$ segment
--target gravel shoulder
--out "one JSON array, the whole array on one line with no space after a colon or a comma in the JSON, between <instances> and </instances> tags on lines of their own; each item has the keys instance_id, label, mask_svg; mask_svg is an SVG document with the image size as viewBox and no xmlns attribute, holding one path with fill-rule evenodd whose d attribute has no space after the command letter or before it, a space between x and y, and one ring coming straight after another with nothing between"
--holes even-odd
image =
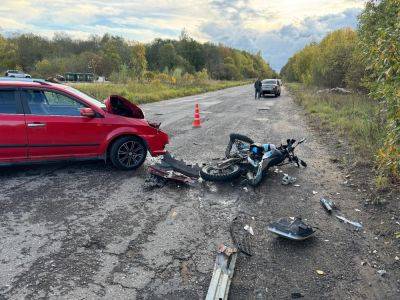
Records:
<instances>
[{"instance_id":1,"label":"gravel shoulder","mask_svg":"<svg viewBox=\"0 0 400 300\"><path fill-rule=\"evenodd\" d=\"M282 173L271 172L260 187L244 189L240 184L217 185L206 183L191 188L169 184L159 189L145 190L146 166L133 173L117 171L101 162L67 163L0 168L0 215L0 299L42 298L57 299L200 299L205 297L212 272L216 247L220 242L230 242L229 225L233 218L239 214L247 216L255 232L252 258L239 255L230 295L230 299L288 299L292 292L301 292L307 299L398 299L400 295L400 262L394 259L399 255L399 242L382 229L378 234L375 227L383 221L400 231L398 210L388 220L384 211L373 212L364 206L366 194L355 185L344 184L347 173L332 161L332 150L308 124L301 110L286 92L279 98L267 98L255 102L251 86L242 86L200 95L143 105L147 119L163 122L162 128L171 135L170 151L178 157L190 162L201 163L223 155L229 133L236 132L251 136L254 140L278 143L289 138L307 138L307 143L300 147L298 153L310 166L306 169L298 169L291 166L283 167L282 171L298 178L299 187L280 185ZM278 217L300 216L319 228L316 237L303 243L292 243L277 238L266 232L266 225ZM365 229L358 231L326 214L318 202L321 196L329 197L336 202L345 216L363 223ZM195 101L200 103L203 125L201 129L191 129ZM388 272L382 277L376 273L382 269ZM317 275L316 270L324 270L325 276Z\"/></svg>"}]
</instances>

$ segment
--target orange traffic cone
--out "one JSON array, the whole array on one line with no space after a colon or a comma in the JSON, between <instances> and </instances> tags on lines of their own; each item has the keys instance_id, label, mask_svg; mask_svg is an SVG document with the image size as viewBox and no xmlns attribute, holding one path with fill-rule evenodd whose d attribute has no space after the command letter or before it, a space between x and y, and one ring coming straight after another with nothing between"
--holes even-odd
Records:
<instances>
[{"instance_id":1,"label":"orange traffic cone","mask_svg":"<svg viewBox=\"0 0 400 300\"><path fill-rule=\"evenodd\" d=\"M194 120L192 124L193 127L196 128L201 127L201 122L200 118L199 105L197 102L195 106Z\"/></svg>"}]
</instances>

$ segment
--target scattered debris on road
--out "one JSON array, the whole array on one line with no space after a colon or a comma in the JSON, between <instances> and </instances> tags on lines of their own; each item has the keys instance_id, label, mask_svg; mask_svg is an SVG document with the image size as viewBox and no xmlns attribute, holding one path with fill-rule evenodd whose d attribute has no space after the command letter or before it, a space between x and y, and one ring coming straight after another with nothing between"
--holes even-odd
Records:
<instances>
[{"instance_id":1,"label":"scattered debris on road","mask_svg":"<svg viewBox=\"0 0 400 300\"><path fill-rule=\"evenodd\" d=\"M188 184L190 185L198 182L200 171L200 167L197 165L191 165L184 162L185 161L175 159L171 154L167 152L163 157L161 161L148 167L148 170L150 174L163 178L167 180L171 180L177 182Z\"/></svg>"},{"instance_id":2,"label":"scattered debris on road","mask_svg":"<svg viewBox=\"0 0 400 300\"><path fill-rule=\"evenodd\" d=\"M383 276L387 275L387 271L385 270L378 270L377 272L380 276L385 277Z\"/></svg>"},{"instance_id":3,"label":"scattered debris on road","mask_svg":"<svg viewBox=\"0 0 400 300\"><path fill-rule=\"evenodd\" d=\"M244 227L244 231L245 230L251 234L253 236L254 236L254 232L252 227L248 225L245 225Z\"/></svg>"},{"instance_id":4,"label":"scattered debris on road","mask_svg":"<svg viewBox=\"0 0 400 300\"><path fill-rule=\"evenodd\" d=\"M293 292L292 294L291 292L291 297L292 299L296 299L304 297L304 295L300 292Z\"/></svg>"},{"instance_id":5,"label":"scattered debris on road","mask_svg":"<svg viewBox=\"0 0 400 300\"><path fill-rule=\"evenodd\" d=\"M145 182L143 187L145 191L149 191L157 188L161 188L165 186L166 182L166 179L156 176L152 174L147 174L149 175L145 178Z\"/></svg>"},{"instance_id":6,"label":"scattered debris on road","mask_svg":"<svg viewBox=\"0 0 400 300\"><path fill-rule=\"evenodd\" d=\"M312 191L313 195L315 195L319 193L316 191Z\"/></svg>"},{"instance_id":7,"label":"scattered debris on road","mask_svg":"<svg viewBox=\"0 0 400 300\"><path fill-rule=\"evenodd\" d=\"M228 246L223 243L218 246L218 253L223 253L227 256L229 257L230 256L235 253L237 253L237 248L231 247Z\"/></svg>"},{"instance_id":8,"label":"scattered debris on road","mask_svg":"<svg viewBox=\"0 0 400 300\"><path fill-rule=\"evenodd\" d=\"M218 247L218 251L214 267L213 275L211 280L206 298L206 300L225 300L228 298L229 290L231 282L234 272L237 256L237 249L232 247L227 246L223 244Z\"/></svg>"},{"instance_id":9,"label":"scattered debris on road","mask_svg":"<svg viewBox=\"0 0 400 300\"><path fill-rule=\"evenodd\" d=\"M251 243L251 239L252 237L248 231L244 230L243 229L243 224L246 224L247 221L243 215L240 216L236 217L235 217L232 222L230 226L230 232L232 240L234 244L240 251L241 252L249 256L252 256Z\"/></svg>"},{"instance_id":10,"label":"scattered debris on road","mask_svg":"<svg viewBox=\"0 0 400 300\"><path fill-rule=\"evenodd\" d=\"M321 198L320 201L321 204L329 214L331 214L333 209L336 208L335 203L331 200L325 198Z\"/></svg>"},{"instance_id":11,"label":"scattered debris on road","mask_svg":"<svg viewBox=\"0 0 400 300\"><path fill-rule=\"evenodd\" d=\"M284 174L283 178L282 179L282 183L283 185L287 185L295 183L297 179L296 177L289 176L288 174Z\"/></svg>"},{"instance_id":12,"label":"scattered debris on road","mask_svg":"<svg viewBox=\"0 0 400 300\"><path fill-rule=\"evenodd\" d=\"M361 223L349 220L343 216L337 215L336 214L336 218L337 218L345 223L347 223L354 226L359 229L363 228L363 225Z\"/></svg>"},{"instance_id":13,"label":"scattered debris on road","mask_svg":"<svg viewBox=\"0 0 400 300\"><path fill-rule=\"evenodd\" d=\"M317 274L323 276L321 275L325 275L325 272L321 270L316 270L316 272Z\"/></svg>"},{"instance_id":14,"label":"scattered debris on road","mask_svg":"<svg viewBox=\"0 0 400 300\"><path fill-rule=\"evenodd\" d=\"M267 230L279 236L292 240L299 241L307 239L311 237L316 232L311 226L304 223L300 217L295 218L291 217L292 218L282 218L277 221L272 223L268 225Z\"/></svg>"}]
</instances>

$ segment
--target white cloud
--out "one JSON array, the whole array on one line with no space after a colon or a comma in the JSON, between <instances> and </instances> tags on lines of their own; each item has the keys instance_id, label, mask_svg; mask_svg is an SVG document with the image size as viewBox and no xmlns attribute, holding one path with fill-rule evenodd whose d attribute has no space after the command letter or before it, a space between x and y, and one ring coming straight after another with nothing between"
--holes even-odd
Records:
<instances>
[{"instance_id":1,"label":"white cloud","mask_svg":"<svg viewBox=\"0 0 400 300\"><path fill-rule=\"evenodd\" d=\"M328 31L342 25L354 25L356 12L364 5L364 0L202 0L162 0L154 1L132 0L88 0L84 1L72 0L2 0L0 7L0 27L3 32L34 32L50 37L56 32L62 31L70 34L77 38L87 37L92 34L102 34L106 33L117 34L132 40L149 41L157 37L176 38L184 27L194 38L205 41L223 42L233 46L251 50L262 50L273 66L280 68L287 56L312 39L318 39ZM280 51L276 55L270 51ZM293 42L293 35L297 36Z\"/></svg>"}]
</instances>

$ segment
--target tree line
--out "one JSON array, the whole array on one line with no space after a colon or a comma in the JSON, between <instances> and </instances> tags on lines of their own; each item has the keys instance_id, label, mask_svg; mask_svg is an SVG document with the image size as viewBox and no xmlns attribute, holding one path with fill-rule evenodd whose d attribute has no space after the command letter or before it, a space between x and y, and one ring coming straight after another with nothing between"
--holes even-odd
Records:
<instances>
[{"instance_id":1,"label":"tree line","mask_svg":"<svg viewBox=\"0 0 400 300\"><path fill-rule=\"evenodd\" d=\"M198 72L207 72L210 78L221 80L236 80L259 77L273 77L277 75L259 53L255 54L212 43L200 43L183 32L178 40L164 39L155 39L152 43L145 44L126 40L120 37L107 34L100 36L91 36L88 40L74 39L67 35L62 33L55 34L52 39L33 34L21 34L9 37L0 36L0 72L9 69L21 69L36 76L45 77L72 72L88 72L107 77L116 76L121 71L132 78L141 78L146 75L151 77L155 73L165 73L194 74Z\"/></svg>"},{"instance_id":2,"label":"tree line","mask_svg":"<svg viewBox=\"0 0 400 300\"><path fill-rule=\"evenodd\" d=\"M295 81L310 85L333 87L341 86L368 92L370 96L377 100L377 104L381 104L380 111L385 113L386 130L387 134L382 147L378 152L377 157L378 168L381 174L400 183L400 0L369 0L359 17L359 22L357 30L346 28L330 33L319 43L311 43L291 57L280 73L289 81Z\"/></svg>"},{"instance_id":3,"label":"tree line","mask_svg":"<svg viewBox=\"0 0 400 300\"><path fill-rule=\"evenodd\" d=\"M329 34L319 43L313 42L292 56L281 70L281 74L289 81L294 81L312 85L330 87L350 87L356 89L362 89L362 79L365 74L366 65L364 61L359 58L361 54L360 49L357 45L359 40L357 32L350 28L345 28L333 32Z\"/></svg>"}]
</instances>

